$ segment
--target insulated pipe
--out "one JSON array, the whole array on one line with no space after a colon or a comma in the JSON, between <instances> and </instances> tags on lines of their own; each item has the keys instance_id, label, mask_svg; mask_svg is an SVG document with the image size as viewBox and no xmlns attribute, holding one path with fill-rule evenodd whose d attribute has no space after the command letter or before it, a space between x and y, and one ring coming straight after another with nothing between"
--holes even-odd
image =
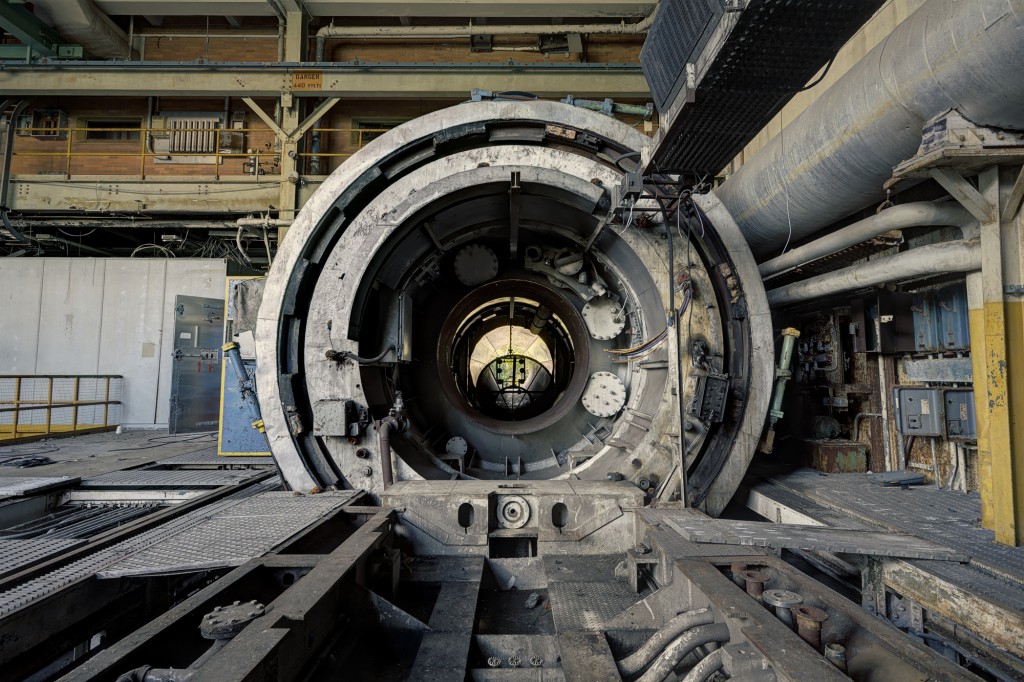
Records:
<instances>
[{"instance_id":1,"label":"insulated pipe","mask_svg":"<svg viewBox=\"0 0 1024 682\"><path fill-rule=\"evenodd\" d=\"M667 645L682 634L698 626L707 625L714 622L714 614L707 608L685 612L676 616L659 629L648 641L633 653L616 664L623 677L630 677L635 675L646 668L655 657L664 650Z\"/></svg>"},{"instance_id":2,"label":"insulated pipe","mask_svg":"<svg viewBox=\"0 0 1024 682\"><path fill-rule=\"evenodd\" d=\"M380 452L383 489L389 488L394 482L393 470L391 458L392 454L390 440L392 433L402 433L406 427L406 421L404 415L404 404L401 391L396 392L395 402L388 415L377 422L378 440Z\"/></svg>"},{"instance_id":3,"label":"insulated pipe","mask_svg":"<svg viewBox=\"0 0 1024 682\"><path fill-rule=\"evenodd\" d=\"M388 488L393 484L393 469L391 459L391 451L390 438L392 430L398 431L398 425L396 419L392 416L387 416L378 423L378 438L381 461L381 470L384 490Z\"/></svg>"},{"instance_id":4,"label":"insulated pipe","mask_svg":"<svg viewBox=\"0 0 1024 682\"><path fill-rule=\"evenodd\" d=\"M871 286L922 276L958 272L973 272L981 269L981 258L980 243L978 239L939 243L910 250L893 256L870 261L767 291L769 305L776 306L814 299Z\"/></svg>"},{"instance_id":5,"label":"insulated pipe","mask_svg":"<svg viewBox=\"0 0 1024 682\"><path fill-rule=\"evenodd\" d=\"M647 672L636 681L639 682L663 682L679 664L681 660L698 646L714 642L719 643L729 641L730 635L728 626L722 622L708 625L704 625L688 631L673 641L658 658Z\"/></svg>"},{"instance_id":6,"label":"insulated pipe","mask_svg":"<svg viewBox=\"0 0 1024 682\"><path fill-rule=\"evenodd\" d=\"M468 37L481 34L490 35L545 35L566 33L618 35L634 35L646 33L652 24L657 13L656 7L647 17L636 23L566 25L568 24L528 25L481 25L441 26L352 26L338 27L332 24L320 28L316 34L316 48L317 61L324 61L325 43L327 38L439 38Z\"/></svg>"},{"instance_id":7,"label":"insulated pipe","mask_svg":"<svg viewBox=\"0 0 1024 682\"><path fill-rule=\"evenodd\" d=\"M780 250L788 237L796 241L880 199L882 182L891 175L893 166L917 152L924 122L954 108L976 124L1024 130L1024 90L1019 84L1024 68L1024 0L928 0L724 183L716 193L741 227L756 255Z\"/></svg>"},{"instance_id":8,"label":"insulated pipe","mask_svg":"<svg viewBox=\"0 0 1024 682\"><path fill-rule=\"evenodd\" d=\"M759 273L766 279L786 272L815 260L856 245L890 231L912 227L945 225L964 226L977 223L970 213L960 205L950 202L916 202L892 207L870 217L839 229L819 239L789 251L785 254L759 264Z\"/></svg>"},{"instance_id":9,"label":"insulated pipe","mask_svg":"<svg viewBox=\"0 0 1024 682\"><path fill-rule=\"evenodd\" d=\"M42 9L56 30L69 41L79 43L91 54L97 57L132 60L138 58L138 53L129 43L127 34L89 0L35 0L33 4L37 9Z\"/></svg>"},{"instance_id":10,"label":"insulated pipe","mask_svg":"<svg viewBox=\"0 0 1024 682\"><path fill-rule=\"evenodd\" d=\"M723 668L724 664L724 655L725 649L718 649L705 657L682 678L682 682L703 682L709 678L712 674Z\"/></svg>"}]
</instances>

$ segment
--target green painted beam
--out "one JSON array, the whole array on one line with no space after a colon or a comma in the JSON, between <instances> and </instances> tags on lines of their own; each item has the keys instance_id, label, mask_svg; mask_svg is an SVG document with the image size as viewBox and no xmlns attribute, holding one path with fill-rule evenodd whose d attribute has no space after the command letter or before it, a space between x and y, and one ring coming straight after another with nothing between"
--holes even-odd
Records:
<instances>
[{"instance_id":1,"label":"green painted beam","mask_svg":"<svg viewBox=\"0 0 1024 682\"><path fill-rule=\"evenodd\" d=\"M23 43L45 56L56 56L58 52L58 47L65 42L55 30L41 21L24 8L21 3L16 3L9 0L0 0L0 28L15 37Z\"/></svg>"}]
</instances>

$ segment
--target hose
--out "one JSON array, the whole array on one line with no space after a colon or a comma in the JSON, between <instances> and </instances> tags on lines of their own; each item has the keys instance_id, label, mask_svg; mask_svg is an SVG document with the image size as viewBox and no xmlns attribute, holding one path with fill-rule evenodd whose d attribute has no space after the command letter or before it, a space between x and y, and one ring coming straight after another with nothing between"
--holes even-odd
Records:
<instances>
[{"instance_id":1,"label":"hose","mask_svg":"<svg viewBox=\"0 0 1024 682\"><path fill-rule=\"evenodd\" d=\"M392 432L400 430L400 425L397 419L393 416L389 416L380 421L378 428L378 437L380 453L383 488L386 489L393 484L393 468L391 458L391 447L390 440Z\"/></svg>"},{"instance_id":2,"label":"hose","mask_svg":"<svg viewBox=\"0 0 1024 682\"><path fill-rule=\"evenodd\" d=\"M728 627L722 623L705 625L689 630L669 644L651 667L637 682L663 682L689 653L697 646L711 642L723 642L728 641L730 636Z\"/></svg>"},{"instance_id":3,"label":"hose","mask_svg":"<svg viewBox=\"0 0 1024 682\"><path fill-rule=\"evenodd\" d=\"M724 649L718 649L704 658L682 678L682 682L704 682L715 672L721 669L724 665Z\"/></svg>"},{"instance_id":4,"label":"hose","mask_svg":"<svg viewBox=\"0 0 1024 682\"><path fill-rule=\"evenodd\" d=\"M714 614L707 608L682 613L673 618L663 626L643 645L633 653L617 663L618 670L625 677L634 676L646 668L657 655L663 651L666 646L681 634L698 626L714 623Z\"/></svg>"},{"instance_id":5,"label":"hose","mask_svg":"<svg viewBox=\"0 0 1024 682\"><path fill-rule=\"evenodd\" d=\"M332 350L327 352L327 358L335 361L350 360L359 364L374 364L381 361L391 352L396 349L393 344L388 346L377 356L370 358L365 358L348 351L336 351Z\"/></svg>"}]
</instances>

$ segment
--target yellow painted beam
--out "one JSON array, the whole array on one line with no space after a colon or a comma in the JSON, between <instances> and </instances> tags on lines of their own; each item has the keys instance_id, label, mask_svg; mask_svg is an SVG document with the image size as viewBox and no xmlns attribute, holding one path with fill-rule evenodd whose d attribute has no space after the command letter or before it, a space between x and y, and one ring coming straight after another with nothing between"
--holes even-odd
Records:
<instances>
[{"instance_id":1,"label":"yellow painted beam","mask_svg":"<svg viewBox=\"0 0 1024 682\"><path fill-rule=\"evenodd\" d=\"M982 385L975 376L975 391L984 390L988 417L988 443L991 454L992 523L996 541L1013 546L1022 544L1024 527L1017 519L1024 513L1024 497L1017 497L1024 465L1024 433L1019 433L1013 417L1013 397L1018 399L1017 405L1024 407L1024 363L1019 356L1024 350L1019 344L1022 338L1014 331L1008 334L1006 301L1004 287L1004 241L1015 234L1012 224L1001 223L999 219L1000 193L999 167L993 167L979 174L979 189L990 209L991 220L981 225L983 315L985 372ZM1011 360L1011 350L1018 354L1018 360Z\"/></svg>"},{"instance_id":2,"label":"yellow painted beam","mask_svg":"<svg viewBox=\"0 0 1024 682\"><path fill-rule=\"evenodd\" d=\"M984 307L981 276L981 272L968 274L966 279L972 368L974 387L975 420L977 435L977 463L983 528L994 529L994 517L992 481L992 455L989 440L988 411L985 354Z\"/></svg>"},{"instance_id":3,"label":"yellow painted beam","mask_svg":"<svg viewBox=\"0 0 1024 682\"><path fill-rule=\"evenodd\" d=\"M1007 361L1009 380L1010 405L1015 407L1010 413L1011 451L1011 477L1015 535L1013 544L1020 545L1024 544L1024 412L1024 333L1024 301L1016 300L1005 302L1006 341L1008 352Z\"/></svg>"}]
</instances>

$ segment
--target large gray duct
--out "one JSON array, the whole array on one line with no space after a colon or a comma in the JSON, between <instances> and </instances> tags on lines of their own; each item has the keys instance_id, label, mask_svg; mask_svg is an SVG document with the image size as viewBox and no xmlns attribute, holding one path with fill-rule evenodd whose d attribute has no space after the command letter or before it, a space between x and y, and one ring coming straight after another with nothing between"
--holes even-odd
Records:
<instances>
[{"instance_id":1,"label":"large gray duct","mask_svg":"<svg viewBox=\"0 0 1024 682\"><path fill-rule=\"evenodd\" d=\"M95 57L118 59L132 59L138 56L128 43L128 35L90 0L36 0L33 4L39 15L48 17L48 22L68 41L82 45L89 54Z\"/></svg>"},{"instance_id":2,"label":"large gray duct","mask_svg":"<svg viewBox=\"0 0 1024 682\"><path fill-rule=\"evenodd\" d=\"M779 255L788 239L796 241L880 199L882 184L897 163L914 155L920 143L923 123L953 108L977 124L1024 130L1024 87L1020 87L1024 66L1024 0L929 0L724 183L717 194L739 224L756 255Z\"/></svg>"}]
</instances>

